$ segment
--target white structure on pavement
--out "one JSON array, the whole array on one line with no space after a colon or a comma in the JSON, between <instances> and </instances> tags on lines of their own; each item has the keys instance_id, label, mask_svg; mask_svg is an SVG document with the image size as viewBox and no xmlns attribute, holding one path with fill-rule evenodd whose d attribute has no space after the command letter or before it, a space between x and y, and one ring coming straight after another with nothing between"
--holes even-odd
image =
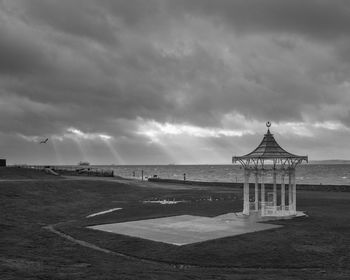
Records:
<instances>
[{"instance_id":1,"label":"white structure on pavement","mask_svg":"<svg viewBox=\"0 0 350 280\"><path fill-rule=\"evenodd\" d=\"M263 216L287 216L296 215L296 192L295 167L303 161L308 161L308 157L295 155L288 152L279 146L274 137L270 132L269 128L272 124L267 121L268 130L259 146L249 154L242 156L232 158L233 163L239 162L242 166L244 170L244 188L243 215L249 215L253 212ZM272 173L273 182L271 191L267 191L264 179L266 175ZM249 180L251 176L254 178L254 199L250 199L250 185ZM277 186L277 178L280 177L280 197L278 197ZM260 186L260 196L259 193L259 184ZM288 202L285 201L288 196ZM288 178L287 185L285 183Z\"/></svg>"}]
</instances>

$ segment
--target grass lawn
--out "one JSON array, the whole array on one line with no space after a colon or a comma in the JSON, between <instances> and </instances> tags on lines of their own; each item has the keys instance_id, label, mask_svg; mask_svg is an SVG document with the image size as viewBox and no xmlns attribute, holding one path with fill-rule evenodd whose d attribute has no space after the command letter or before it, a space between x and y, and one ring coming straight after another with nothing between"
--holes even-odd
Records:
<instances>
[{"instance_id":1,"label":"grass lawn","mask_svg":"<svg viewBox=\"0 0 350 280\"><path fill-rule=\"evenodd\" d=\"M241 192L222 188L178 190L162 188L138 187L129 183L82 180L35 180L19 182L0 182L0 203L1 207L0 226L0 279L350 279L350 193L322 192L298 192L298 209L306 211L309 217L274 223L285 225L283 228L224 238L180 247L162 243L86 229L86 225L92 225L184 214L204 216L214 216L229 212L240 211L242 207ZM116 252L147 259L171 263L192 264L199 266L179 268L160 263L147 263L101 252L81 246L52 233L42 227L50 224L56 224L55 228L76 238ZM173 198L189 202L171 205L143 204L143 200ZM124 209L87 219L86 215L116 207Z\"/></svg>"}]
</instances>

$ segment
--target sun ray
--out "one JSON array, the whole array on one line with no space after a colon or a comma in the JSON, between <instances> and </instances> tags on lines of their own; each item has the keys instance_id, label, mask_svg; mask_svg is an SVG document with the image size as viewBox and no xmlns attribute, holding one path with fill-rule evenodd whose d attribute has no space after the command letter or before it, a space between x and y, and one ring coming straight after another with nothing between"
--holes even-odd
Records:
<instances>
[{"instance_id":1,"label":"sun ray","mask_svg":"<svg viewBox=\"0 0 350 280\"><path fill-rule=\"evenodd\" d=\"M55 164L59 165L63 165L64 162L62 158L60 151L59 153L59 148L56 142L57 140L55 138L51 138L51 142L55 156Z\"/></svg>"},{"instance_id":2,"label":"sun ray","mask_svg":"<svg viewBox=\"0 0 350 280\"><path fill-rule=\"evenodd\" d=\"M125 164L125 162L123 158L121 156L117 151L117 150L112 144L110 140L111 139L106 139L102 138L102 140L106 145L113 156L113 160L114 160L116 164L121 165Z\"/></svg>"}]
</instances>

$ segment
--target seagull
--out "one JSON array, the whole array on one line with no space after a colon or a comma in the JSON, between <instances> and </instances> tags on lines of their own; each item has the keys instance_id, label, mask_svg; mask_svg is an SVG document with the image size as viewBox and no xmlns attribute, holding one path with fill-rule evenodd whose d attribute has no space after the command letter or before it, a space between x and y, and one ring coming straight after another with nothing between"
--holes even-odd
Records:
<instances>
[{"instance_id":1,"label":"seagull","mask_svg":"<svg viewBox=\"0 0 350 280\"><path fill-rule=\"evenodd\" d=\"M46 144L48 140L48 138L44 139L46 140L39 141L41 142L38 144Z\"/></svg>"}]
</instances>

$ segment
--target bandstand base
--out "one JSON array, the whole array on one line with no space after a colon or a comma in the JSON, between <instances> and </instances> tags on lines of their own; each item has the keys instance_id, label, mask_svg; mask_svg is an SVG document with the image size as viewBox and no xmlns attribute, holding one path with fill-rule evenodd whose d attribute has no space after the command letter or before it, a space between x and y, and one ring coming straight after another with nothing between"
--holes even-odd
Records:
<instances>
[{"instance_id":1,"label":"bandstand base","mask_svg":"<svg viewBox=\"0 0 350 280\"><path fill-rule=\"evenodd\" d=\"M265 221L280 220L291 219L299 217L307 217L307 214L302 211L296 211L292 213L288 212L280 213L273 213L266 215L263 214L261 210L256 211L254 210L247 214L242 213L244 212L237 213L235 214L239 217L252 220L259 222L260 221Z\"/></svg>"}]
</instances>

